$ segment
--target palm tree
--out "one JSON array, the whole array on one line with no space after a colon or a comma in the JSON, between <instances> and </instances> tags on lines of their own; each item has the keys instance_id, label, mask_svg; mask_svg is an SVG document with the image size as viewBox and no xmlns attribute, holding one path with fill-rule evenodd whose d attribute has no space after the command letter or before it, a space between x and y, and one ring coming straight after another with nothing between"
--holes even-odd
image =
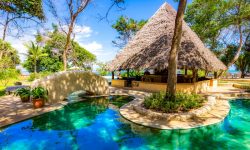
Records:
<instances>
[{"instance_id":1,"label":"palm tree","mask_svg":"<svg viewBox=\"0 0 250 150\"><path fill-rule=\"evenodd\" d=\"M31 45L26 45L26 46L28 49L29 57L33 60L34 70L35 75L36 77L37 69L37 61L41 59L43 57L48 56L48 54L44 53L43 54L42 48L37 45L33 42L31 42Z\"/></svg>"}]
</instances>

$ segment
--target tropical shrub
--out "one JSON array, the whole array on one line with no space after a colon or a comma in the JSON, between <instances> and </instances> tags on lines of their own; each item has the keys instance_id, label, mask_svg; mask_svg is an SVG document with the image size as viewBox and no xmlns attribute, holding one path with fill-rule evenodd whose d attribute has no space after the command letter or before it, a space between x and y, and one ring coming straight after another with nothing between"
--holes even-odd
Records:
<instances>
[{"instance_id":1,"label":"tropical shrub","mask_svg":"<svg viewBox=\"0 0 250 150\"><path fill-rule=\"evenodd\" d=\"M131 77L142 76L144 75L144 71L140 71L130 70L129 73L130 78ZM121 77L126 78L127 76L127 71L125 71L121 73Z\"/></svg>"},{"instance_id":2,"label":"tropical shrub","mask_svg":"<svg viewBox=\"0 0 250 150\"><path fill-rule=\"evenodd\" d=\"M17 78L19 74L17 70L15 69L11 69L7 68L9 69L0 69L0 81L3 86L7 86L7 84L11 81L9 80L13 79Z\"/></svg>"},{"instance_id":3,"label":"tropical shrub","mask_svg":"<svg viewBox=\"0 0 250 150\"><path fill-rule=\"evenodd\" d=\"M31 93L30 94L30 89L28 88L20 88L16 90L15 93L16 96L20 96L21 98L25 97L29 97Z\"/></svg>"},{"instance_id":4,"label":"tropical shrub","mask_svg":"<svg viewBox=\"0 0 250 150\"><path fill-rule=\"evenodd\" d=\"M48 93L46 89L42 87L37 87L31 90L31 95L33 99L41 99L39 98L44 99L46 100L48 95Z\"/></svg>"},{"instance_id":5,"label":"tropical shrub","mask_svg":"<svg viewBox=\"0 0 250 150\"><path fill-rule=\"evenodd\" d=\"M29 81L34 81L36 78L36 74L34 73L30 73L28 80Z\"/></svg>"},{"instance_id":6,"label":"tropical shrub","mask_svg":"<svg viewBox=\"0 0 250 150\"><path fill-rule=\"evenodd\" d=\"M43 71L38 73L34 74L36 73L31 73L29 76L28 81L34 81L36 79L43 78L53 73L48 71L47 71Z\"/></svg>"},{"instance_id":7,"label":"tropical shrub","mask_svg":"<svg viewBox=\"0 0 250 150\"><path fill-rule=\"evenodd\" d=\"M144 106L148 109L152 109L157 111L161 111L167 113L186 112L192 109L201 107L205 101L205 98L199 95L195 94L190 94L179 92L176 93L176 96L175 101L171 101L167 100L167 97L169 97L169 94L164 92L159 92L161 93L154 93L151 95L145 98L144 102Z\"/></svg>"},{"instance_id":8,"label":"tropical shrub","mask_svg":"<svg viewBox=\"0 0 250 150\"><path fill-rule=\"evenodd\" d=\"M109 72L106 68L107 64L103 63L99 62L101 63L97 63L98 66L100 66L96 69L99 75L104 76L108 75L109 73Z\"/></svg>"}]
</instances>

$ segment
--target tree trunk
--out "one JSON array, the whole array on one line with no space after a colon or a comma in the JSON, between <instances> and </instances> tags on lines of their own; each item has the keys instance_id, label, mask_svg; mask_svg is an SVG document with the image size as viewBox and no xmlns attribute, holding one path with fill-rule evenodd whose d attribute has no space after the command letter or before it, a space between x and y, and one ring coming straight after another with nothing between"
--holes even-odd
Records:
<instances>
[{"instance_id":1,"label":"tree trunk","mask_svg":"<svg viewBox=\"0 0 250 150\"><path fill-rule=\"evenodd\" d=\"M68 70L67 69L67 53L70 45L71 35L73 31L74 21L75 23L75 18L72 18L71 23L70 23L67 35L65 47L63 54L63 59L64 67L64 71Z\"/></svg>"},{"instance_id":2,"label":"tree trunk","mask_svg":"<svg viewBox=\"0 0 250 150\"><path fill-rule=\"evenodd\" d=\"M2 40L5 41L6 35L7 30L9 21L9 13L7 13L7 17L4 25L3 34Z\"/></svg>"},{"instance_id":3,"label":"tree trunk","mask_svg":"<svg viewBox=\"0 0 250 150\"><path fill-rule=\"evenodd\" d=\"M37 60L35 60L34 63L34 71L35 77L36 79L37 69Z\"/></svg>"},{"instance_id":4,"label":"tree trunk","mask_svg":"<svg viewBox=\"0 0 250 150\"><path fill-rule=\"evenodd\" d=\"M241 75L241 78L245 78L245 74L243 72Z\"/></svg>"},{"instance_id":5,"label":"tree trunk","mask_svg":"<svg viewBox=\"0 0 250 150\"><path fill-rule=\"evenodd\" d=\"M239 31L240 37L239 46L237 50L236 54L233 59L229 62L227 66L228 68L236 62L240 55L241 50L243 45L243 36L242 32L241 25L239 25Z\"/></svg>"},{"instance_id":6,"label":"tree trunk","mask_svg":"<svg viewBox=\"0 0 250 150\"><path fill-rule=\"evenodd\" d=\"M233 59L227 64L227 68L228 68L235 63L238 59L240 55L241 50L243 45L243 35L240 23L238 26L240 27L238 28L239 30L240 37L239 46ZM217 76L220 77L227 71L223 71Z\"/></svg>"},{"instance_id":7,"label":"tree trunk","mask_svg":"<svg viewBox=\"0 0 250 150\"><path fill-rule=\"evenodd\" d=\"M242 66L244 67L240 69L241 73L241 78L245 78L245 71L246 73L245 68L247 67Z\"/></svg>"},{"instance_id":8,"label":"tree trunk","mask_svg":"<svg viewBox=\"0 0 250 150\"><path fill-rule=\"evenodd\" d=\"M169 93L170 97L168 98L169 100L174 101L175 99L176 89L177 77L176 73L177 69L178 55L178 51L181 40L182 34L182 27L184 15L185 10L186 6L187 0L180 0L179 4L176 18L175 23L174 35L173 36L172 43L169 60L168 61L168 81L167 92Z\"/></svg>"}]
</instances>

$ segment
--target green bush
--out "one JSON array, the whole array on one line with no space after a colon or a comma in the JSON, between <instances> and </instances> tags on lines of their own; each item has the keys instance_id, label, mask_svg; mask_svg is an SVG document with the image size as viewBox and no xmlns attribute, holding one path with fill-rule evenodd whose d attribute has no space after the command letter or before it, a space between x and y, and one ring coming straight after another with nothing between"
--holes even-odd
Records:
<instances>
[{"instance_id":1,"label":"green bush","mask_svg":"<svg viewBox=\"0 0 250 150\"><path fill-rule=\"evenodd\" d=\"M36 77L35 73L31 73L29 76L28 81L33 81L37 78Z\"/></svg>"},{"instance_id":2,"label":"green bush","mask_svg":"<svg viewBox=\"0 0 250 150\"><path fill-rule=\"evenodd\" d=\"M31 93L29 88L20 88L16 90L15 93L16 96L20 96L21 98L24 97L28 97L32 94Z\"/></svg>"},{"instance_id":3,"label":"green bush","mask_svg":"<svg viewBox=\"0 0 250 150\"><path fill-rule=\"evenodd\" d=\"M8 69L0 69L0 82L3 86L7 86L8 84L11 80L12 79L17 79L17 78L19 74L17 70L15 69L10 69L6 68Z\"/></svg>"},{"instance_id":4,"label":"green bush","mask_svg":"<svg viewBox=\"0 0 250 150\"><path fill-rule=\"evenodd\" d=\"M168 113L182 112L186 112L192 109L201 107L203 104L205 100L205 98L199 95L195 94L189 94L178 92L176 95L175 101L171 101L166 98L170 96L168 94L167 97L165 92L161 92L159 93L154 93L150 96L145 98L144 105L147 109L153 109L157 111L160 111Z\"/></svg>"},{"instance_id":5,"label":"green bush","mask_svg":"<svg viewBox=\"0 0 250 150\"><path fill-rule=\"evenodd\" d=\"M31 73L29 76L28 81L34 81L36 79L43 78L53 73L47 71L43 71L43 72L36 73L36 76L35 73Z\"/></svg>"}]
</instances>

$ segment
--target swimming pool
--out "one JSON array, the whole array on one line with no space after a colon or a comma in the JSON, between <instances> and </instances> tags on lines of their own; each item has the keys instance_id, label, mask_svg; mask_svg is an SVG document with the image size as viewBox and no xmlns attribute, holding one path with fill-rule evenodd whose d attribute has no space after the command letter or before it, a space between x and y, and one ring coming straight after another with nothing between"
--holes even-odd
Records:
<instances>
[{"instance_id":1,"label":"swimming pool","mask_svg":"<svg viewBox=\"0 0 250 150\"><path fill-rule=\"evenodd\" d=\"M67 105L62 109L47 113L42 115L1 129L0 136L0 149L20 150L47 149L102 149L158 149L231 149L235 149L239 150L246 149L250 149L250 100L234 100L230 102L231 108L229 116L222 122L218 124L189 130L161 130L144 127L131 123L120 116L117 108L128 102L131 98L115 96L115 97L92 99Z\"/></svg>"}]
</instances>

